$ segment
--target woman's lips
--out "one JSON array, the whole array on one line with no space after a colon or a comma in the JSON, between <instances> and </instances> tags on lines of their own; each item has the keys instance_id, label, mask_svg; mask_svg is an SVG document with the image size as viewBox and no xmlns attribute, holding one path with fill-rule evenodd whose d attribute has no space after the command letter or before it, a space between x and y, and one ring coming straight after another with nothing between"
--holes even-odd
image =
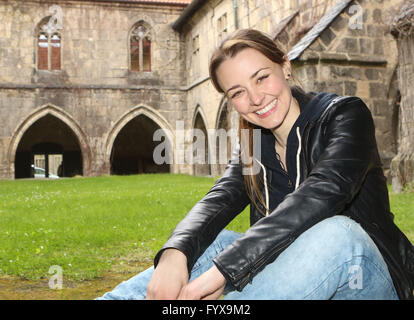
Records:
<instances>
[{"instance_id":1,"label":"woman's lips","mask_svg":"<svg viewBox=\"0 0 414 320\"><path fill-rule=\"evenodd\" d=\"M266 117L275 111L277 107L277 103L278 99L275 99L265 107L255 112L260 118L264 118Z\"/></svg>"}]
</instances>

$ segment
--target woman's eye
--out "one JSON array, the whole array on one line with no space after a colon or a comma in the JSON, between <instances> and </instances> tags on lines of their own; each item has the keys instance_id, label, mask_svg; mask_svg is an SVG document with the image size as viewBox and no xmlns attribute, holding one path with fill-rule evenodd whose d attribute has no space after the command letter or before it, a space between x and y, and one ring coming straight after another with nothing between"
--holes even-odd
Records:
<instances>
[{"instance_id":1,"label":"woman's eye","mask_svg":"<svg viewBox=\"0 0 414 320\"><path fill-rule=\"evenodd\" d=\"M239 91L238 91L231 95L231 99L238 97L242 92L241 90Z\"/></svg>"},{"instance_id":2,"label":"woman's eye","mask_svg":"<svg viewBox=\"0 0 414 320\"><path fill-rule=\"evenodd\" d=\"M268 75L264 75L258 78L258 82L260 82L265 79L268 78L269 75L267 74Z\"/></svg>"}]
</instances>

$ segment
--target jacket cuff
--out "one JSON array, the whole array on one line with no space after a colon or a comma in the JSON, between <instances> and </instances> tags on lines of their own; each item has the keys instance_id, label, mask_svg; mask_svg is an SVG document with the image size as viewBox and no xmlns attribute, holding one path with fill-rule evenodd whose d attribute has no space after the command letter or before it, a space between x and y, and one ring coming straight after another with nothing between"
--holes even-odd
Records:
<instances>
[{"instance_id":1,"label":"jacket cuff","mask_svg":"<svg viewBox=\"0 0 414 320\"><path fill-rule=\"evenodd\" d=\"M187 260L187 265L188 273L190 276L194 262L189 258L190 254L185 250L179 246L178 245L176 246L173 244L169 244L168 241L167 242L157 253L154 258L154 269L156 268L158 264L163 252L168 249L175 249L180 251L186 256Z\"/></svg>"},{"instance_id":2,"label":"jacket cuff","mask_svg":"<svg viewBox=\"0 0 414 320\"><path fill-rule=\"evenodd\" d=\"M215 265L225 278L227 282L226 286L228 286L233 290L242 291L243 289L247 284L252 282L253 274L247 270L236 275L235 272L233 272L229 270L224 266L227 265L225 261L221 261L220 256L219 254L217 257L212 260Z\"/></svg>"}]
</instances>

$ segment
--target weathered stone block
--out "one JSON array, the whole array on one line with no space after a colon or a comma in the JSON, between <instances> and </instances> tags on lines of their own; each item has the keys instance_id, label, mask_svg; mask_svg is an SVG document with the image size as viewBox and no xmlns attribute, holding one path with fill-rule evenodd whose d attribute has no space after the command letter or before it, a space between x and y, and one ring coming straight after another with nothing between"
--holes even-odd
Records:
<instances>
[{"instance_id":1,"label":"weathered stone block","mask_svg":"<svg viewBox=\"0 0 414 320\"><path fill-rule=\"evenodd\" d=\"M371 97L375 97L380 98L378 97L383 97L385 98L387 93L387 89L385 84L381 83L374 82L370 82L369 87L369 92Z\"/></svg>"},{"instance_id":2,"label":"weathered stone block","mask_svg":"<svg viewBox=\"0 0 414 320\"><path fill-rule=\"evenodd\" d=\"M363 54L371 54L372 52L372 43L371 39L364 38L360 38L359 41L360 48L360 52Z\"/></svg>"},{"instance_id":3,"label":"weathered stone block","mask_svg":"<svg viewBox=\"0 0 414 320\"><path fill-rule=\"evenodd\" d=\"M357 87L357 83L354 81L345 81L344 84L344 94L347 95L354 96L356 93Z\"/></svg>"},{"instance_id":4,"label":"weathered stone block","mask_svg":"<svg viewBox=\"0 0 414 320\"><path fill-rule=\"evenodd\" d=\"M374 54L378 56L380 56L384 54L383 44L383 40L381 39L375 39L374 42Z\"/></svg>"},{"instance_id":5,"label":"weathered stone block","mask_svg":"<svg viewBox=\"0 0 414 320\"><path fill-rule=\"evenodd\" d=\"M328 47L332 42L335 38L335 33L329 28L328 28L324 30L321 35L320 38L322 41L324 45Z\"/></svg>"},{"instance_id":6,"label":"weathered stone block","mask_svg":"<svg viewBox=\"0 0 414 320\"><path fill-rule=\"evenodd\" d=\"M349 53L350 52L354 52L352 53L358 52L358 46L357 39L353 38L343 38L340 43L336 49L339 52L345 52Z\"/></svg>"},{"instance_id":7,"label":"weathered stone block","mask_svg":"<svg viewBox=\"0 0 414 320\"><path fill-rule=\"evenodd\" d=\"M377 69L371 68L367 68L364 73L367 79L370 80L379 80L380 78L381 72Z\"/></svg>"}]
</instances>

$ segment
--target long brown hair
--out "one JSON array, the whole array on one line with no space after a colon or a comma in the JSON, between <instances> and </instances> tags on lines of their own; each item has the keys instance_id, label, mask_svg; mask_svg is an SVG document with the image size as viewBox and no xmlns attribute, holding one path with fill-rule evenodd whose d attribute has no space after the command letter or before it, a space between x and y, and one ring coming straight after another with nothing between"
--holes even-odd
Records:
<instances>
[{"instance_id":1,"label":"long brown hair","mask_svg":"<svg viewBox=\"0 0 414 320\"><path fill-rule=\"evenodd\" d=\"M243 50L247 48L255 49L263 54L270 60L282 66L287 60L285 53L281 51L273 40L267 35L255 29L241 29L236 31L223 41L215 50L210 58L209 71L211 81L218 92L225 93L218 81L216 72L218 67L226 60L233 57ZM242 162L244 172L249 172L252 174L244 174L244 179L247 193L255 207L263 214L265 214L261 208L257 205L256 198L264 208L268 209L259 188L257 177L252 171L253 164ZM253 129L259 128L257 126L240 117L239 124L239 135L240 141L242 141L241 132L248 129L248 146L244 146L241 142L241 153L249 156L249 159L253 159Z\"/></svg>"}]
</instances>

